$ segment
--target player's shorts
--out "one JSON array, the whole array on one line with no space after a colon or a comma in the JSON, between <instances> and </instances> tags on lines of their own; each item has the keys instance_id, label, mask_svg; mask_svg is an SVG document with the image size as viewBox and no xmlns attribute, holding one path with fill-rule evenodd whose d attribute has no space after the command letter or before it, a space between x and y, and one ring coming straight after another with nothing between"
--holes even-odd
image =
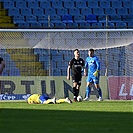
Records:
<instances>
[{"instance_id":1,"label":"player's shorts","mask_svg":"<svg viewBox=\"0 0 133 133\"><path fill-rule=\"evenodd\" d=\"M86 82L94 83L95 84L99 84L99 78L100 76L95 77L94 75L88 75Z\"/></svg>"},{"instance_id":2,"label":"player's shorts","mask_svg":"<svg viewBox=\"0 0 133 133\"><path fill-rule=\"evenodd\" d=\"M79 76L75 75L73 75L72 78L73 84L75 82L79 85L81 85L81 82L82 76L77 75Z\"/></svg>"},{"instance_id":3,"label":"player's shorts","mask_svg":"<svg viewBox=\"0 0 133 133\"><path fill-rule=\"evenodd\" d=\"M45 101L51 98L48 97L50 96L48 96L44 94L45 95L41 95L39 98L40 103L42 103L43 105L44 101Z\"/></svg>"}]
</instances>

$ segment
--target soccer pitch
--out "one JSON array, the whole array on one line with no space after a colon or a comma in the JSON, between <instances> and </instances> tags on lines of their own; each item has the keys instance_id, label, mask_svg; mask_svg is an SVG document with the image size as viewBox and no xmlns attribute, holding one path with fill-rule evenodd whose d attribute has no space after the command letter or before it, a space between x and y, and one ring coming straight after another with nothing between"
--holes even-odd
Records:
<instances>
[{"instance_id":1,"label":"soccer pitch","mask_svg":"<svg viewBox=\"0 0 133 133\"><path fill-rule=\"evenodd\" d=\"M58 104L53 104L45 105L39 104L29 105L25 102L0 102L0 133L55 133L71 133L69 132L78 133L123 133L127 132L132 133L133 131L133 101L104 101L100 102L96 101L88 101L84 102L74 102L71 104L66 103Z\"/></svg>"}]
</instances>

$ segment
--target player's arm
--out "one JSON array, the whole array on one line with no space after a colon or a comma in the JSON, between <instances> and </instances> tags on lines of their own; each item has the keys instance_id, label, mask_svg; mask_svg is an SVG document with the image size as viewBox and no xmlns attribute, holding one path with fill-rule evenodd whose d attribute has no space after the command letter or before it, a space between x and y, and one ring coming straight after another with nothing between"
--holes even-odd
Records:
<instances>
[{"instance_id":1,"label":"player's arm","mask_svg":"<svg viewBox=\"0 0 133 133\"><path fill-rule=\"evenodd\" d=\"M84 66L84 76L87 76L88 65L87 58Z\"/></svg>"},{"instance_id":2,"label":"player's arm","mask_svg":"<svg viewBox=\"0 0 133 133\"><path fill-rule=\"evenodd\" d=\"M100 69L100 62L98 58L95 59L95 60L97 68L95 72L92 74L97 77L99 75Z\"/></svg>"},{"instance_id":3,"label":"player's arm","mask_svg":"<svg viewBox=\"0 0 133 133\"><path fill-rule=\"evenodd\" d=\"M67 80L70 80L70 65L68 65L67 72Z\"/></svg>"}]
</instances>

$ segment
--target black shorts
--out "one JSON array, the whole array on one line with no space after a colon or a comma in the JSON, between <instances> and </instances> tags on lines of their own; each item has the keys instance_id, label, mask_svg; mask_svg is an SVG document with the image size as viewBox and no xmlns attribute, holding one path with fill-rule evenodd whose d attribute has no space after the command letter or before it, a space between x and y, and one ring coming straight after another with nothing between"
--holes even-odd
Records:
<instances>
[{"instance_id":1,"label":"black shorts","mask_svg":"<svg viewBox=\"0 0 133 133\"><path fill-rule=\"evenodd\" d=\"M75 83L75 82L79 85L81 85L81 82L82 76L78 75L73 75L72 78L73 83Z\"/></svg>"}]
</instances>

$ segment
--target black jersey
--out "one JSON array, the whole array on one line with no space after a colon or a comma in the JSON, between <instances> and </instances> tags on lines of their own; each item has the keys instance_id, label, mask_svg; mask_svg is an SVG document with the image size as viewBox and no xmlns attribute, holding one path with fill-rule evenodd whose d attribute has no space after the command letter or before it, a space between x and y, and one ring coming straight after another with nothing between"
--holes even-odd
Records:
<instances>
[{"instance_id":1,"label":"black jersey","mask_svg":"<svg viewBox=\"0 0 133 133\"><path fill-rule=\"evenodd\" d=\"M72 76L75 75L81 75L82 71L83 66L84 68L85 63L83 59L81 58L80 57L77 61L74 57L69 63L71 70Z\"/></svg>"},{"instance_id":2,"label":"black jersey","mask_svg":"<svg viewBox=\"0 0 133 133\"><path fill-rule=\"evenodd\" d=\"M1 58L0 56L0 65L3 60L2 56Z\"/></svg>"}]
</instances>

